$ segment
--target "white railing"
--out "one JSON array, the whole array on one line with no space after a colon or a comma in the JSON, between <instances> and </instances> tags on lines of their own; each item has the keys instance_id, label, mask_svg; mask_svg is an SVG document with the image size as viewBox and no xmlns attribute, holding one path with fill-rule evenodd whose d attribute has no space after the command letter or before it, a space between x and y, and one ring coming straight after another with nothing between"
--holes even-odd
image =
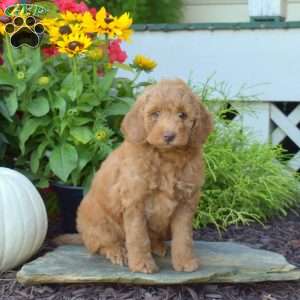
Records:
<instances>
[{"instance_id":1,"label":"white railing","mask_svg":"<svg viewBox=\"0 0 300 300\"><path fill-rule=\"evenodd\" d=\"M295 103L296 106L287 114L276 106L276 103L272 102L265 102L261 101L255 102L251 102L242 103L236 104L232 101L231 104L239 113L235 119L235 121L242 123L244 127L251 131L259 141L266 143L271 143L274 145L280 145L287 137L289 140L289 144L293 143L297 153L291 154L288 164L293 170L300 170L300 130L297 126L300 122L300 106L299 102ZM291 105L291 102L287 103Z\"/></svg>"}]
</instances>

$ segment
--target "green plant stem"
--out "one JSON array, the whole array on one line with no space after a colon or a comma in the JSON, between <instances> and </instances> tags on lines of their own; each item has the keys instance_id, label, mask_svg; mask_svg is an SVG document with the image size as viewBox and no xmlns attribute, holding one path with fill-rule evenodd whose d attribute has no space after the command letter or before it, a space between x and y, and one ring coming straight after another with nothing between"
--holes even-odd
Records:
<instances>
[{"instance_id":1,"label":"green plant stem","mask_svg":"<svg viewBox=\"0 0 300 300\"><path fill-rule=\"evenodd\" d=\"M93 63L93 87L95 91L96 89L97 74L97 68L96 63Z\"/></svg>"},{"instance_id":2,"label":"green plant stem","mask_svg":"<svg viewBox=\"0 0 300 300\"><path fill-rule=\"evenodd\" d=\"M78 68L77 61L77 57L75 56L72 61L72 67L73 77L76 78L77 76Z\"/></svg>"},{"instance_id":3,"label":"green plant stem","mask_svg":"<svg viewBox=\"0 0 300 300\"><path fill-rule=\"evenodd\" d=\"M5 40L7 55L9 62L9 64L15 74L17 73L17 72L16 68L14 64L13 55L11 50L12 50L9 39L8 35L5 35Z\"/></svg>"},{"instance_id":4,"label":"green plant stem","mask_svg":"<svg viewBox=\"0 0 300 300\"><path fill-rule=\"evenodd\" d=\"M136 73L135 77L132 79L132 83L135 83L140 76L142 72L141 70L138 70Z\"/></svg>"}]
</instances>

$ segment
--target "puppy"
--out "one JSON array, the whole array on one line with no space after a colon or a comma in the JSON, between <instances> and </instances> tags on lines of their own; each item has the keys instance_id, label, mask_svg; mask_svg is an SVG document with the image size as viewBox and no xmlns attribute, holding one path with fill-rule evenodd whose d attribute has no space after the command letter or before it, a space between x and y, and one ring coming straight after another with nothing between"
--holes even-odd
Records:
<instances>
[{"instance_id":1,"label":"puppy","mask_svg":"<svg viewBox=\"0 0 300 300\"><path fill-rule=\"evenodd\" d=\"M173 268L177 271L193 272L199 268L199 259L194 255L192 245L192 221L200 196L200 191L204 181L204 166L202 158L202 147L213 127L211 116L188 86L182 80L164 80L145 89L144 93L139 97L130 112L125 116L121 127L125 140L119 147L110 154L94 177L91 187L81 203L77 215L77 228L80 236L70 238L76 243L82 242L91 253L103 255L114 264L127 265L132 272L156 273L158 269L152 254L164 256L167 250L164 241L171 239L171 256Z\"/></svg>"}]
</instances>

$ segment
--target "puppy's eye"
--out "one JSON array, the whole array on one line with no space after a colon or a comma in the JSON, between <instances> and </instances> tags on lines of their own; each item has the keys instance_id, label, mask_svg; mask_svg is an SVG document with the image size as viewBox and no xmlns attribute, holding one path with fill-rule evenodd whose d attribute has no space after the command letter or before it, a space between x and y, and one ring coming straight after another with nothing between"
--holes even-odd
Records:
<instances>
[{"instance_id":1,"label":"puppy's eye","mask_svg":"<svg viewBox=\"0 0 300 300\"><path fill-rule=\"evenodd\" d=\"M178 115L178 117L182 119L183 120L185 120L187 118L187 114L184 112L179 112Z\"/></svg>"},{"instance_id":2,"label":"puppy's eye","mask_svg":"<svg viewBox=\"0 0 300 300\"><path fill-rule=\"evenodd\" d=\"M160 112L158 111L154 112L153 112L150 114L153 119L158 119L160 115Z\"/></svg>"}]
</instances>

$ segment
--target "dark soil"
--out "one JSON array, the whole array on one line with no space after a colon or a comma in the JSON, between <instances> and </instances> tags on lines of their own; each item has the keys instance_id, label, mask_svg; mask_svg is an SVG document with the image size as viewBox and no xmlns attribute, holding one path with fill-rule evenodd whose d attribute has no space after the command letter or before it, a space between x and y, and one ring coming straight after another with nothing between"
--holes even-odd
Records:
<instances>
[{"instance_id":1,"label":"dark soil","mask_svg":"<svg viewBox=\"0 0 300 300\"><path fill-rule=\"evenodd\" d=\"M111 285L72 285L24 286L16 282L15 278L16 272L14 271L0 275L0 300L23 300L27 299L68 300L86 300L118 299L158 300L179 299L186 300L190 299L195 300L290 300L300 300L300 282L261 283L257 284L207 284L172 286L165 286L161 287L153 286ZM288 258L289 262L300 267L300 216L291 213L286 218L275 218L269 222L264 226L253 224L249 226L231 227L220 237L217 231L211 227L195 232L195 239L200 239L210 241L219 241L224 240L237 241L256 248L276 251ZM50 225L49 238L58 232L58 226ZM41 254L53 248L47 241L40 254Z\"/></svg>"}]
</instances>

